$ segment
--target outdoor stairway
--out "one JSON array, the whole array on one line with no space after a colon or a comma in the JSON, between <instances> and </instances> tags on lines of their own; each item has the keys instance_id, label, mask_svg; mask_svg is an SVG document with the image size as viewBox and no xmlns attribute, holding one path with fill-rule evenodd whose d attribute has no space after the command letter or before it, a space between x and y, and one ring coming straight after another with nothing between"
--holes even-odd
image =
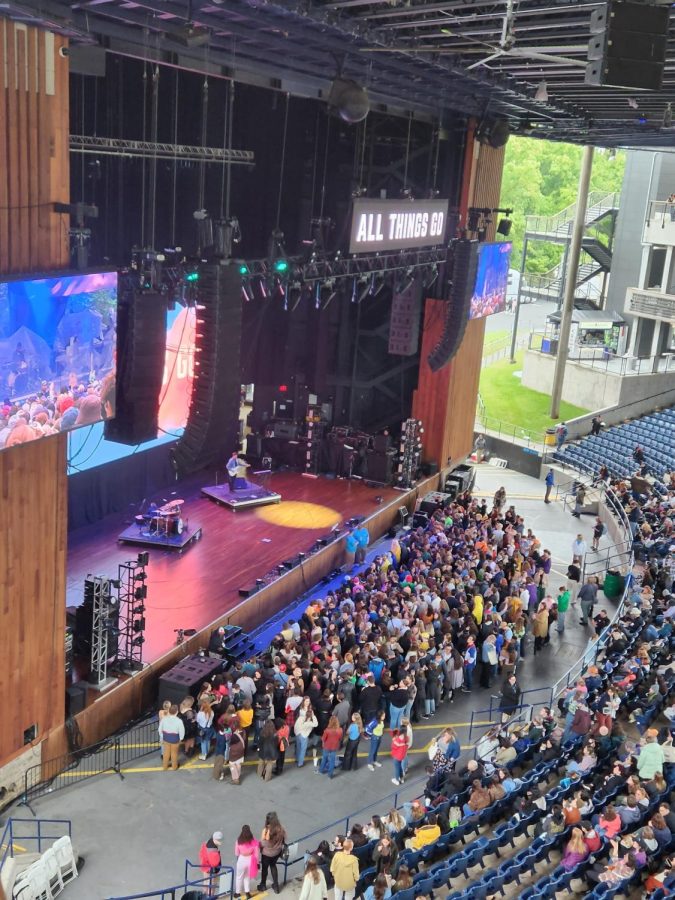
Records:
<instances>
[{"instance_id":1,"label":"outdoor stairway","mask_svg":"<svg viewBox=\"0 0 675 900\"><path fill-rule=\"evenodd\" d=\"M576 212L576 202L557 213L552 215L526 215L525 237L541 239L545 238L550 241L564 243L569 240ZM609 215L617 215L619 195L615 193L607 193L600 191L589 192L587 207L584 221L587 228L598 223Z\"/></svg>"}]
</instances>

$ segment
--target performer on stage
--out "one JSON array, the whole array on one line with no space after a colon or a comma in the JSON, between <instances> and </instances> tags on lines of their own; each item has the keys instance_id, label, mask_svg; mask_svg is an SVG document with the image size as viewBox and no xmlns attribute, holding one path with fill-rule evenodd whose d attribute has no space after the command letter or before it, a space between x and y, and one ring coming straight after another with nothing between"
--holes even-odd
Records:
<instances>
[{"instance_id":1,"label":"performer on stage","mask_svg":"<svg viewBox=\"0 0 675 900\"><path fill-rule=\"evenodd\" d=\"M246 461L238 457L238 452L234 451L231 456L226 465L230 491L235 491L237 488L237 478L243 476L242 470L250 465Z\"/></svg>"}]
</instances>

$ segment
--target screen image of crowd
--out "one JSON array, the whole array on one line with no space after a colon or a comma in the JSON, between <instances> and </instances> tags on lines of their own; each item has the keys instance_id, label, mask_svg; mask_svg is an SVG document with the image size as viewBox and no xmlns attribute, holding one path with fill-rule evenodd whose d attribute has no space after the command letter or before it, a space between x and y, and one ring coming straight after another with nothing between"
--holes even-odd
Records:
<instances>
[{"instance_id":1,"label":"screen image of crowd","mask_svg":"<svg viewBox=\"0 0 675 900\"><path fill-rule=\"evenodd\" d=\"M479 246L478 266L475 285L471 300L469 316L471 319L485 317L505 310L511 249L511 242L502 242L493 244L483 244Z\"/></svg>"},{"instance_id":2,"label":"screen image of crowd","mask_svg":"<svg viewBox=\"0 0 675 900\"><path fill-rule=\"evenodd\" d=\"M0 282L0 450L113 417L115 412L115 360L117 305L117 272L108 272L59 276L37 279Z\"/></svg>"}]
</instances>

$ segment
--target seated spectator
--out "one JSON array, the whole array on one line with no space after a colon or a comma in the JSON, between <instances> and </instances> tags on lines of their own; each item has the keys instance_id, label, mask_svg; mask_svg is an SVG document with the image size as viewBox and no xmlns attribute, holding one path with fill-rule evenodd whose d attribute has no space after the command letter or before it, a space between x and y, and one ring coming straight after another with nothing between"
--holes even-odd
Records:
<instances>
[{"instance_id":1,"label":"seated spectator","mask_svg":"<svg viewBox=\"0 0 675 900\"><path fill-rule=\"evenodd\" d=\"M601 831L603 835L609 839L614 838L622 828L622 823L620 818L613 805L609 804L604 811L599 814L597 821L597 828Z\"/></svg>"},{"instance_id":2,"label":"seated spectator","mask_svg":"<svg viewBox=\"0 0 675 900\"><path fill-rule=\"evenodd\" d=\"M573 827L570 839L565 847L561 861L561 865L567 872L573 869L589 855L589 850L584 838L584 833L580 827Z\"/></svg>"},{"instance_id":3,"label":"seated spectator","mask_svg":"<svg viewBox=\"0 0 675 900\"><path fill-rule=\"evenodd\" d=\"M629 795L626 799L624 804L619 804L616 808L621 820L622 827L626 827L640 821L642 814L637 801L634 795Z\"/></svg>"},{"instance_id":4,"label":"seated spectator","mask_svg":"<svg viewBox=\"0 0 675 900\"><path fill-rule=\"evenodd\" d=\"M480 780L476 779L472 782L472 786L468 801L463 805L463 812L465 816L472 816L491 805L491 798L489 790L483 786Z\"/></svg>"},{"instance_id":5,"label":"seated spectator","mask_svg":"<svg viewBox=\"0 0 675 900\"><path fill-rule=\"evenodd\" d=\"M418 850L436 841L441 836L441 830L438 824L436 814L429 814L427 818L427 823L415 830L414 836L405 842L405 846L409 849Z\"/></svg>"}]
</instances>

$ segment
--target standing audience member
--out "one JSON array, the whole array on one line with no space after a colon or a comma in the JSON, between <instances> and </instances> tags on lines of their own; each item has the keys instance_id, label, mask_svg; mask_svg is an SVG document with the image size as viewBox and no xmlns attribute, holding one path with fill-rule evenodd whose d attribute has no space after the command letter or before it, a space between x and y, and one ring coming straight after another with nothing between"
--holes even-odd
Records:
<instances>
[{"instance_id":1,"label":"standing audience member","mask_svg":"<svg viewBox=\"0 0 675 900\"><path fill-rule=\"evenodd\" d=\"M251 881L256 878L258 871L258 862L260 849L258 841L254 838L249 825L244 824L235 844L236 867L235 871L236 879L236 892L240 895L244 894L248 900L252 897L251 890Z\"/></svg>"}]
</instances>

